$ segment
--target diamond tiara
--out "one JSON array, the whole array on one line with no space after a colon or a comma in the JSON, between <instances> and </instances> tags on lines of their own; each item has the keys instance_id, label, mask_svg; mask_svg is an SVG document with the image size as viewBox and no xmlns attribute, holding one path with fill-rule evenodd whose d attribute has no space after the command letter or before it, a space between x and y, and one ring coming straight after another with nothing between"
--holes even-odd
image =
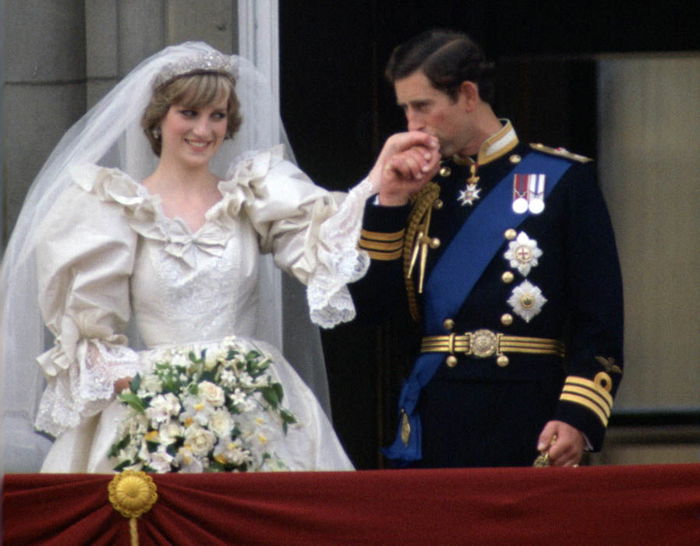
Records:
<instances>
[{"instance_id":1,"label":"diamond tiara","mask_svg":"<svg viewBox=\"0 0 700 546\"><path fill-rule=\"evenodd\" d=\"M191 73L212 72L226 73L236 77L236 70L232 64L231 57L222 54L217 51L210 51L208 52L198 52L165 65L155 78L153 84L154 89L159 87L175 78Z\"/></svg>"}]
</instances>

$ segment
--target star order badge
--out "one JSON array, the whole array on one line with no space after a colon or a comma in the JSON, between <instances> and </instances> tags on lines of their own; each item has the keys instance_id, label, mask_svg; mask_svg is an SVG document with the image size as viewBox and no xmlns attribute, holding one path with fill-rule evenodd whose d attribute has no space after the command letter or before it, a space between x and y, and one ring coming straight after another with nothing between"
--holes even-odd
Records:
<instances>
[{"instance_id":1,"label":"star order badge","mask_svg":"<svg viewBox=\"0 0 700 546\"><path fill-rule=\"evenodd\" d=\"M515 313L524 320L529 323L531 319L540 313L542 308L548 300L543 296L540 288L525 280L521 284L514 288L509 299L507 301Z\"/></svg>"},{"instance_id":2,"label":"star order badge","mask_svg":"<svg viewBox=\"0 0 700 546\"><path fill-rule=\"evenodd\" d=\"M510 267L518 270L523 276L527 276L532 268L538 265L538 258L542 256L542 251L537 245L537 241L529 238L525 232L520 232L515 240L511 241L508 249L504 254L504 258L509 261Z\"/></svg>"},{"instance_id":3,"label":"star order badge","mask_svg":"<svg viewBox=\"0 0 700 546\"><path fill-rule=\"evenodd\" d=\"M465 189L460 191L458 197L459 202L464 206L472 206L476 200L480 198L479 194L482 189L478 188L476 183L467 184Z\"/></svg>"}]
</instances>

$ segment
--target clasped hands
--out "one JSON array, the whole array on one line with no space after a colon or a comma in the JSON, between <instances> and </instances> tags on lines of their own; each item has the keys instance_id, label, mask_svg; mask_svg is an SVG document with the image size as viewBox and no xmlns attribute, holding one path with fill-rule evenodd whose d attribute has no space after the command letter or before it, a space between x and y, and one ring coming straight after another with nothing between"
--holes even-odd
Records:
<instances>
[{"instance_id":1,"label":"clasped hands","mask_svg":"<svg viewBox=\"0 0 700 546\"><path fill-rule=\"evenodd\" d=\"M393 135L387 139L374 166L368 175L378 192L379 204L385 206L401 206L408 203L410 196L420 190L435 174L438 170L441 158L437 139L426 133L413 131Z\"/></svg>"}]
</instances>

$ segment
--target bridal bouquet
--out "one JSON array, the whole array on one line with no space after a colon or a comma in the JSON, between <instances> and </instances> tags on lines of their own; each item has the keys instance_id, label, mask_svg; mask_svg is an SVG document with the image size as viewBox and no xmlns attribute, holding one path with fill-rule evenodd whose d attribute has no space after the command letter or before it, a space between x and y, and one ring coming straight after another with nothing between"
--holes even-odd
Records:
<instances>
[{"instance_id":1,"label":"bridal bouquet","mask_svg":"<svg viewBox=\"0 0 700 546\"><path fill-rule=\"evenodd\" d=\"M237 338L226 338L220 344L164 350L157 354L151 371L137 375L118 398L127 406L127 415L120 424L116 441L111 447L109 455L115 463L114 471L129 469L160 473L171 472L198 472L282 470L286 468L283 461L266 450L271 441L287 431L288 425L296 422L294 415L282 407L283 391L281 383L274 382L269 370L270 358L254 348L245 348Z\"/></svg>"}]
</instances>

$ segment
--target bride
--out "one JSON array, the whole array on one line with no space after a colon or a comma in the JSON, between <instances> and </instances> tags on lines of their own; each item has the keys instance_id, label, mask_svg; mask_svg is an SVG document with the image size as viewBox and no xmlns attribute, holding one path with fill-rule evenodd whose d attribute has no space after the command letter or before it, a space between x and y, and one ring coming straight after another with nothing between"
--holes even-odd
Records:
<instances>
[{"instance_id":1,"label":"bride","mask_svg":"<svg viewBox=\"0 0 700 546\"><path fill-rule=\"evenodd\" d=\"M112 472L116 462L108 456L128 412L118 393L138 392L131 382L151 372L165 354L220 350L222 340L243 352L253 351L270 364L264 377L283 388L282 404L295 422L265 438L265 450L284 468L294 470L340 470L353 468L315 396L274 346L261 340L274 325L275 310L262 305L268 293L265 254L272 254L275 264L305 284L312 321L326 328L353 318L354 309L345 285L364 275L368 258L356 248L365 204L388 165L417 174L439 155L407 149L414 144L427 146L424 136L383 151L370 176L341 199L314 185L296 166L284 159L284 147L275 144L274 113L267 90L252 66L236 56L225 56L203 43L187 43L166 49L141 63L65 135L32 186L10 244L2 268L2 343L6 406L21 410L5 414L5 444L40 445L36 435L22 427L23 410L32 415L36 429L55 438L41 467L44 472ZM44 330L35 319L36 304L54 345L44 348ZM36 355L46 387L28 366ZM172 458L172 470L187 470L187 465ZM43 387L37 409L33 411L34 392Z\"/></svg>"}]
</instances>

